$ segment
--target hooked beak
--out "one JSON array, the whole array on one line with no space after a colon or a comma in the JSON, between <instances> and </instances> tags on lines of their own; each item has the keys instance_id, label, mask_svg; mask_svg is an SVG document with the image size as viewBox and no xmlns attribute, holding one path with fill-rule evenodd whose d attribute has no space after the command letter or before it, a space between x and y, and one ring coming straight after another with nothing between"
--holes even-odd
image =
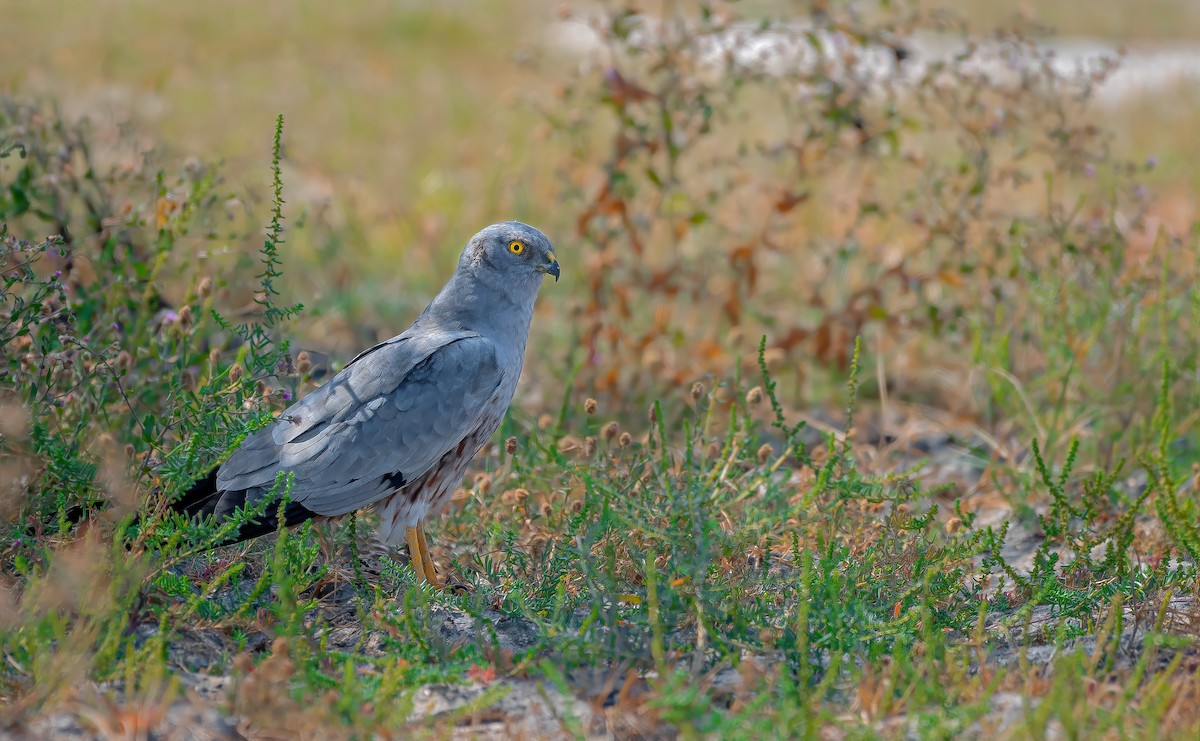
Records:
<instances>
[{"instance_id":1,"label":"hooked beak","mask_svg":"<svg viewBox=\"0 0 1200 741\"><path fill-rule=\"evenodd\" d=\"M541 272L553 276L556 281L556 283L560 276L560 267L555 256L552 252L548 254L549 261L548 263L537 268Z\"/></svg>"}]
</instances>

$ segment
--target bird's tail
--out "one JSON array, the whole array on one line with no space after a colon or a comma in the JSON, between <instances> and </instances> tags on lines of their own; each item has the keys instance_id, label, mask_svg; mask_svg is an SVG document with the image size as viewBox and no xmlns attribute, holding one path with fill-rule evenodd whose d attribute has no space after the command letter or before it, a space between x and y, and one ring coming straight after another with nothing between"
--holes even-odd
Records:
<instances>
[{"instance_id":1,"label":"bird's tail","mask_svg":"<svg viewBox=\"0 0 1200 741\"><path fill-rule=\"evenodd\" d=\"M236 509L248 504L248 491L218 491L216 485L218 467L214 467L207 475L196 481L184 495L169 505L171 510L182 514L191 519L213 517L220 520L233 515ZM279 506L268 505L265 511L229 534L219 545L228 545L252 539L279 530ZM320 516L297 502L289 502L283 509L283 523L285 527L291 527ZM74 505L64 515L69 524L76 525L90 517L92 510L84 505ZM37 532L31 527L26 532L32 538Z\"/></svg>"},{"instance_id":2,"label":"bird's tail","mask_svg":"<svg viewBox=\"0 0 1200 741\"><path fill-rule=\"evenodd\" d=\"M216 488L218 467L214 467L207 475L195 482L181 498L171 503L170 508L174 511L182 513L190 517L194 517L212 513L216 502L220 498Z\"/></svg>"},{"instance_id":3,"label":"bird's tail","mask_svg":"<svg viewBox=\"0 0 1200 741\"><path fill-rule=\"evenodd\" d=\"M193 519L211 517L221 520L230 516L239 508L250 504L247 491L218 491L216 485L218 469L214 467L206 476L200 479L179 499L171 503L170 508ZM245 541L278 531L280 511L278 505L268 505L264 512L243 524L219 544L227 545ZM283 508L283 526L292 527L314 518L319 515L293 500Z\"/></svg>"}]
</instances>

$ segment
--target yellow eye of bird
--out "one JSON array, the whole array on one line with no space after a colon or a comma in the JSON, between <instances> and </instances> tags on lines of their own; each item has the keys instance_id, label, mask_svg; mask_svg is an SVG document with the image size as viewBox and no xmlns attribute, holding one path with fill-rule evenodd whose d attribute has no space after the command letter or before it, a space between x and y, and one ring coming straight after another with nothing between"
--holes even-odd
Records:
<instances>
[{"instance_id":1,"label":"yellow eye of bird","mask_svg":"<svg viewBox=\"0 0 1200 741\"><path fill-rule=\"evenodd\" d=\"M522 254L525 249L525 245L519 241L513 241L507 246L510 252L517 255Z\"/></svg>"}]
</instances>

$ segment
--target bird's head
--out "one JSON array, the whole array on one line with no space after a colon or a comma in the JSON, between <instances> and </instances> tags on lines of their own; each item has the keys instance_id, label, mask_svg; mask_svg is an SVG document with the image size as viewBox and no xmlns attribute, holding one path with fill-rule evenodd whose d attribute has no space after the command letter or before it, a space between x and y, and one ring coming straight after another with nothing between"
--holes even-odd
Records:
<instances>
[{"instance_id":1,"label":"bird's head","mask_svg":"<svg viewBox=\"0 0 1200 741\"><path fill-rule=\"evenodd\" d=\"M483 229L469 241L463 254L460 266L475 271L480 278L494 278L502 282L539 286L544 275L551 275L557 280L560 274L560 267L549 239L537 229L521 222L510 221L494 224Z\"/></svg>"}]
</instances>

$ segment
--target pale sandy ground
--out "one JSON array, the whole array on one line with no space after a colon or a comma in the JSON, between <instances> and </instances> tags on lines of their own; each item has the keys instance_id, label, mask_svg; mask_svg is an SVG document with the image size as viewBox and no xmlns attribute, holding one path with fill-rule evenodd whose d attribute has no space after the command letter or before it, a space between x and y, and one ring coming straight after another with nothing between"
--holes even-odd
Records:
<instances>
[{"instance_id":1,"label":"pale sandy ground","mask_svg":"<svg viewBox=\"0 0 1200 741\"><path fill-rule=\"evenodd\" d=\"M893 49L885 46L858 48L840 33L816 32L824 51L819 53L805 36L808 29L802 24L791 24L763 32L750 25L706 41L707 52L714 62L731 50L738 63L778 73L793 67L811 67L820 58L835 59L848 49L857 48L865 77L880 80L915 80L927 73L931 66L960 54L969 45L964 39L929 33L918 33L899 44L909 55L899 66ZM1053 54L1049 64L1055 72L1066 77L1093 72L1105 64L1105 60L1119 60L1119 67L1098 87L1094 101L1116 107L1146 94L1168 93L1177 86L1200 84L1200 44L1146 44L1124 49L1098 39L1062 37L1040 42L1039 47ZM584 63L605 63L607 54L600 37L584 20L557 23L548 37L556 48L578 55ZM1014 57L1002 45L983 38L970 41L978 50L974 69L999 84L1014 81L1028 62ZM634 34L634 44L651 42L655 31L651 27Z\"/></svg>"}]
</instances>

